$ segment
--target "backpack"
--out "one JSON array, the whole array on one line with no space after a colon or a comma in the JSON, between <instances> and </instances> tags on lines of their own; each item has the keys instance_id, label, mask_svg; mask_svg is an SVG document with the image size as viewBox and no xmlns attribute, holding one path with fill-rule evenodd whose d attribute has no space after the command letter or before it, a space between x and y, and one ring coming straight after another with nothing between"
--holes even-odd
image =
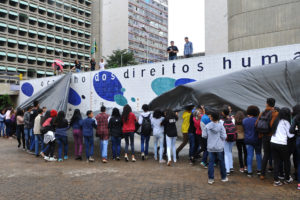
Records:
<instances>
[{"instance_id":1,"label":"backpack","mask_svg":"<svg viewBox=\"0 0 300 200\"><path fill-rule=\"evenodd\" d=\"M236 141L237 137L237 132L236 127L232 121L231 119L227 119L223 122L225 123L223 124L225 128L227 137L226 140L226 141L231 142L232 142Z\"/></svg>"},{"instance_id":2,"label":"backpack","mask_svg":"<svg viewBox=\"0 0 300 200\"><path fill-rule=\"evenodd\" d=\"M271 129L270 124L272 117L272 110L268 111L264 111L258 120L256 126L256 130L258 133L267 134L271 132Z\"/></svg>"},{"instance_id":3,"label":"backpack","mask_svg":"<svg viewBox=\"0 0 300 200\"><path fill-rule=\"evenodd\" d=\"M143 119L141 127L141 133L146 136L147 136L151 135L152 131L152 126L151 124L150 113L148 117L144 117L143 115Z\"/></svg>"}]
</instances>

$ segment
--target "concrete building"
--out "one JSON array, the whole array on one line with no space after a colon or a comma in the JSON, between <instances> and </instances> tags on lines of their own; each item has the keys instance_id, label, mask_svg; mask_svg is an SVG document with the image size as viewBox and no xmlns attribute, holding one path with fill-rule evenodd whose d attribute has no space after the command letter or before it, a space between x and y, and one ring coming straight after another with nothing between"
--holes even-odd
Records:
<instances>
[{"instance_id":1,"label":"concrete building","mask_svg":"<svg viewBox=\"0 0 300 200\"><path fill-rule=\"evenodd\" d=\"M167 59L167 55L166 51L168 44L168 0L102 0L101 30L100 39L100 56L106 57L112 54L113 51L119 49L127 49L135 54L134 56L137 62L142 63L163 61Z\"/></svg>"},{"instance_id":2,"label":"concrete building","mask_svg":"<svg viewBox=\"0 0 300 200\"><path fill-rule=\"evenodd\" d=\"M54 59L60 59L64 61L65 65L65 69L70 69L74 66L74 62L77 58L85 68L89 66L91 41L91 16L92 0L0 0L0 70L5 71L22 73L24 78L34 78L54 75L51 65ZM2 83L8 80L0 80Z\"/></svg>"},{"instance_id":3,"label":"concrete building","mask_svg":"<svg viewBox=\"0 0 300 200\"><path fill-rule=\"evenodd\" d=\"M300 0L278 0L274 1L266 0L214 0L215 1L205 0L205 29L206 55L212 54L229 52L261 48L300 43Z\"/></svg>"},{"instance_id":4,"label":"concrete building","mask_svg":"<svg viewBox=\"0 0 300 200\"><path fill-rule=\"evenodd\" d=\"M235 51L260 48L268 47L291 44L300 43L300 0L278 0L274 1L266 0L253 0L249 1L245 0L228 0L228 11L229 37L228 39L229 51Z\"/></svg>"},{"instance_id":5,"label":"concrete building","mask_svg":"<svg viewBox=\"0 0 300 200\"><path fill-rule=\"evenodd\" d=\"M208 55L223 53L228 52L228 24L227 5L227 1L225 0L205 0L205 54Z\"/></svg>"}]
</instances>

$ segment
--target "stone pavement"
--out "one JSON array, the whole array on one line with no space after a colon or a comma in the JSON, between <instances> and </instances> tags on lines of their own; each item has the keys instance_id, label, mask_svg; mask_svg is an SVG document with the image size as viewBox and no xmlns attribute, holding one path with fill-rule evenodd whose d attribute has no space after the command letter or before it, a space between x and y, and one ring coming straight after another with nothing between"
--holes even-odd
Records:
<instances>
[{"instance_id":1,"label":"stone pavement","mask_svg":"<svg viewBox=\"0 0 300 200\"><path fill-rule=\"evenodd\" d=\"M0 200L44 200L65 200L70 199L75 200L90 199L94 200L99 199L170 199L244 199L300 199L300 192L296 190L296 183L279 187L272 186L272 179L270 173L266 181L260 181L257 177L249 178L243 174L236 172L229 178L229 183L223 183L220 181L219 170L216 169L215 185L207 185L207 169L200 168L199 164L192 166L188 164L188 160L186 156L180 159L179 162L170 167L159 164L152 159L145 161L141 161L138 156L137 163L110 160L107 164L100 163L99 154L97 150L96 163L87 163L83 161L75 161L72 154L73 150L72 143L70 146L70 159L61 163L48 163L25 152L16 148L17 144L16 140L0 138ZM98 144L95 149L98 150Z\"/></svg>"}]
</instances>

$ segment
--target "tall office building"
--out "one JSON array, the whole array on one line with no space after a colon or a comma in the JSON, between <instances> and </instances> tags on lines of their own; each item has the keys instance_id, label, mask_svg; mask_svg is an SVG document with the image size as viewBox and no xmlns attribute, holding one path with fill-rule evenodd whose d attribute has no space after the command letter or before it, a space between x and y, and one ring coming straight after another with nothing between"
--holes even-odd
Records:
<instances>
[{"instance_id":1,"label":"tall office building","mask_svg":"<svg viewBox=\"0 0 300 200\"><path fill-rule=\"evenodd\" d=\"M74 66L74 62L77 58L81 62L83 67L89 67L91 40L91 14L92 0L0 0L0 70L5 71L18 72L22 73L25 77L31 78L47 76L53 75L52 64L54 59L61 59L65 64L64 68L69 69Z\"/></svg>"},{"instance_id":2,"label":"tall office building","mask_svg":"<svg viewBox=\"0 0 300 200\"><path fill-rule=\"evenodd\" d=\"M100 55L106 57L112 54L113 51L119 49L127 49L135 54L134 55L137 62L142 63L163 61L167 59L167 55L166 51L168 44L168 0L103 0L102 7L100 46Z\"/></svg>"}]
</instances>

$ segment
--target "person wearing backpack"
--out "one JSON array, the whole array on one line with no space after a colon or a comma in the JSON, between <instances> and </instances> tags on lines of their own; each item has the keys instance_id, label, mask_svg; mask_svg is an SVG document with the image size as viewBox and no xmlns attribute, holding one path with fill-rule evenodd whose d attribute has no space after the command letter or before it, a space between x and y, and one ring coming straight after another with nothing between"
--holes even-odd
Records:
<instances>
[{"instance_id":1,"label":"person wearing backpack","mask_svg":"<svg viewBox=\"0 0 300 200\"><path fill-rule=\"evenodd\" d=\"M226 137L226 132L224 126L223 126L221 121L219 121L220 117L219 113L215 111L210 111L209 115L211 122L206 125L202 131L202 136L203 138L207 138L207 149L209 153L208 175L208 184L212 185L214 182L214 165L217 158L221 166L220 167L221 181L224 182L228 182L228 178L227 178L224 160L224 145Z\"/></svg>"},{"instance_id":2,"label":"person wearing backpack","mask_svg":"<svg viewBox=\"0 0 300 200\"><path fill-rule=\"evenodd\" d=\"M152 133L152 129L151 120L152 116L150 112L149 111L149 106L146 104L145 103L142 107L143 112L139 117L138 123L141 125L141 152L142 160L144 160L148 158L148 152L150 137Z\"/></svg>"},{"instance_id":3,"label":"person wearing backpack","mask_svg":"<svg viewBox=\"0 0 300 200\"><path fill-rule=\"evenodd\" d=\"M97 126L96 136L99 137L100 143L100 151L103 163L107 163L107 152L109 136L108 125L109 114L106 114L106 108L105 106L101 106L100 110L101 112L96 116Z\"/></svg>"},{"instance_id":4,"label":"person wearing backpack","mask_svg":"<svg viewBox=\"0 0 300 200\"><path fill-rule=\"evenodd\" d=\"M229 116L230 112L228 108L229 107L227 107L223 109L222 114L224 118L223 125L226 131L226 139L224 149L224 154L226 171L227 175L230 175L231 172L234 172L233 164L233 160L232 149L237 137L237 132L236 127L231 117Z\"/></svg>"},{"instance_id":5,"label":"person wearing backpack","mask_svg":"<svg viewBox=\"0 0 300 200\"><path fill-rule=\"evenodd\" d=\"M109 131L109 136L110 134L112 144L112 148L113 160L115 160L119 161L120 159L121 140L122 132L122 121L119 109L118 108L114 108L111 116L109 119L108 127Z\"/></svg>"},{"instance_id":6,"label":"person wearing backpack","mask_svg":"<svg viewBox=\"0 0 300 200\"><path fill-rule=\"evenodd\" d=\"M262 166L260 178L262 180L266 179L265 178L265 174L268 161L271 155L271 138L274 130L272 130L275 119L278 117L278 113L279 112L274 109L275 105L276 102L274 98L268 98L266 104L266 108L259 116L256 122L256 130L259 134L259 137L262 138L262 144L264 151L264 153L262 162Z\"/></svg>"}]
</instances>

